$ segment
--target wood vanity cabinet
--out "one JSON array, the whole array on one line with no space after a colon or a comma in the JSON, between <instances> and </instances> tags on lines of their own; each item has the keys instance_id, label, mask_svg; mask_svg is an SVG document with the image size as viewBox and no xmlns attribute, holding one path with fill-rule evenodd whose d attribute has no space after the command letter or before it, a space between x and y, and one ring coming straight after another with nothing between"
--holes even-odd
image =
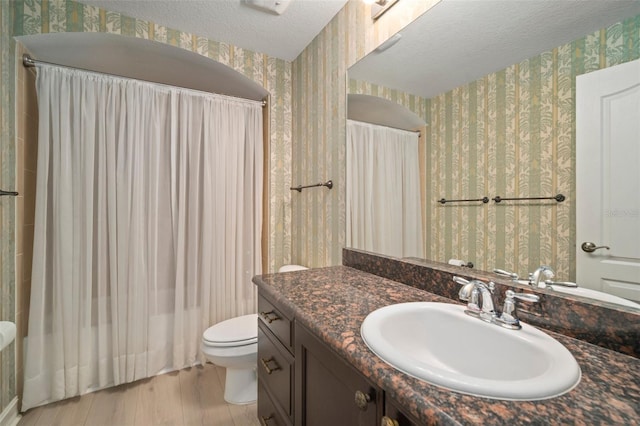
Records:
<instances>
[{"instance_id":1,"label":"wood vanity cabinet","mask_svg":"<svg viewBox=\"0 0 640 426\"><path fill-rule=\"evenodd\" d=\"M295 426L330 425L346 425L359 426L378 425L382 416L383 404L383 392L370 382L311 332L296 322L295 327L296 357L295 382L296 388L295 405L296 409Z\"/></svg>"},{"instance_id":2,"label":"wood vanity cabinet","mask_svg":"<svg viewBox=\"0 0 640 426\"><path fill-rule=\"evenodd\" d=\"M257 364L258 386L258 418L262 425L275 426L289 426L293 424L294 394L293 396L294 385L293 328L291 319L287 317L275 306L260 294L258 302L259 319L258 324L258 355Z\"/></svg>"},{"instance_id":3,"label":"wood vanity cabinet","mask_svg":"<svg viewBox=\"0 0 640 426\"><path fill-rule=\"evenodd\" d=\"M364 376L307 328L285 316L277 305L259 293L258 350L257 370L258 378L258 418L262 426L308 426L321 425L376 426L412 426L420 424L403 413L399 404L384 395L382 390L368 381Z\"/></svg>"}]
</instances>

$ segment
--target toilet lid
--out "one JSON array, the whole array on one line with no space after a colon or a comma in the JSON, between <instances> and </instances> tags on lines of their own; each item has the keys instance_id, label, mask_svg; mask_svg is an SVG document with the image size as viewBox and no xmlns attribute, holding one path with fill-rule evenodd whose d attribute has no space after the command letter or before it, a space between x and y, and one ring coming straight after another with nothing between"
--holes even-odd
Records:
<instances>
[{"instance_id":1,"label":"toilet lid","mask_svg":"<svg viewBox=\"0 0 640 426\"><path fill-rule=\"evenodd\" d=\"M257 342L257 324L258 318L257 314L252 314L233 318L221 322L210 327L203 333L203 340L205 344L216 346L238 346L251 344Z\"/></svg>"}]
</instances>

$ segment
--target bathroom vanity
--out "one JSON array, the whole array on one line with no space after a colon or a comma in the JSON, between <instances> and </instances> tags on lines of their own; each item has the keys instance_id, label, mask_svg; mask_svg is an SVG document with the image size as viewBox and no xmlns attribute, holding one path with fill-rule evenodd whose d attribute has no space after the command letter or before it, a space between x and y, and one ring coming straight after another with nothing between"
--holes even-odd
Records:
<instances>
[{"instance_id":1,"label":"bathroom vanity","mask_svg":"<svg viewBox=\"0 0 640 426\"><path fill-rule=\"evenodd\" d=\"M274 425L340 424L352 425L473 424L572 424L576 423L637 424L640 420L640 359L550 331L544 330L568 349L579 363L582 373L581 381L572 391L555 398L538 401L515 401L495 400L471 396L447 390L409 376L389 366L368 349L360 335L361 324L369 313L384 306L413 301L454 303L458 301L347 266L338 266L297 272L261 275L254 278L259 290L259 335L258 368L259 387L258 414L261 424ZM491 351L500 354L499 347L468 347L468 353L471 358L476 351Z\"/></svg>"}]
</instances>

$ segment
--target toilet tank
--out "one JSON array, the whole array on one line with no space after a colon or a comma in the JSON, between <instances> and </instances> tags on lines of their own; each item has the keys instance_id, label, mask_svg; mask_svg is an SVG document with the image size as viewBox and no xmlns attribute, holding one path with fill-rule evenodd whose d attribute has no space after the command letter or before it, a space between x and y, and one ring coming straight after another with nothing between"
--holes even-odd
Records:
<instances>
[{"instance_id":1,"label":"toilet tank","mask_svg":"<svg viewBox=\"0 0 640 426\"><path fill-rule=\"evenodd\" d=\"M298 271L303 270L307 270L308 268L304 266L300 265L283 265L283 266L279 268L278 272L280 273L285 272Z\"/></svg>"}]
</instances>

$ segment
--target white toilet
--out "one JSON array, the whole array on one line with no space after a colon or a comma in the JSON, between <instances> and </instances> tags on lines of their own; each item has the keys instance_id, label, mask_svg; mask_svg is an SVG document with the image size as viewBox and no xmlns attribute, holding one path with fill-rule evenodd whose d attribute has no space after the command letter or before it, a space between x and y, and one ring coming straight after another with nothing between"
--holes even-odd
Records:
<instances>
[{"instance_id":1,"label":"white toilet","mask_svg":"<svg viewBox=\"0 0 640 426\"><path fill-rule=\"evenodd\" d=\"M256 377L257 355L257 324L258 318L257 314L251 314L230 319L219 323L204 331L201 348L204 355L212 363L226 368L226 376L224 396L225 401L232 404L247 404L257 401L257 382Z\"/></svg>"},{"instance_id":2,"label":"white toilet","mask_svg":"<svg viewBox=\"0 0 640 426\"><path fill-rule=\"evenodd\" d=\"M208 328L203 334L201 349L207 360L219 366L226 368L226 376L224 396L225 401L232 404L248 404L257 401L257 378L256 374L257 360L257 328L258 314L250 314L223 321ZM302 270L308 268L298 265L285 265L279 269L279 272Z\"/></svg>"}]
</instances>

